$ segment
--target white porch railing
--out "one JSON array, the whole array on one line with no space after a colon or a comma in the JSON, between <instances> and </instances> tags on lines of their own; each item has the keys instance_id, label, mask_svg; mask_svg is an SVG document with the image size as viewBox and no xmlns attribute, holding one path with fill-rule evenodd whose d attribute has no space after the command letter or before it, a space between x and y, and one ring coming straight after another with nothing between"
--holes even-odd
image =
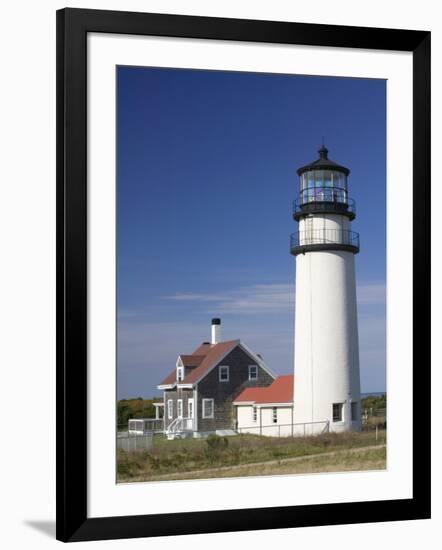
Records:
<instances>
[{"instance_id":1,"label":"white porch railing","mask_svg":"<svg viewBox=\"0 0 442 550\"><path fill-rule=\"evenodd\" d=\"M165 431L166 435L167 435L168 439L173 439L178 436L185 434L186 432L190 432L194 431L194 419L190 418L178 417L173 420L168 426Z\"/></svg>"},{"instance_id":2,"label":"white porch railing","mask_svg":"<svg viewBox=\"0 0 442 550\"><path fill-rule=\"evenodd\" d=\"M163 430L164 422L162 418L160 419L129 419L128 424L128 431L129 435L135 434L136 435L140 435L151 432L162 432Z\"/></svg>"}]
</instances>

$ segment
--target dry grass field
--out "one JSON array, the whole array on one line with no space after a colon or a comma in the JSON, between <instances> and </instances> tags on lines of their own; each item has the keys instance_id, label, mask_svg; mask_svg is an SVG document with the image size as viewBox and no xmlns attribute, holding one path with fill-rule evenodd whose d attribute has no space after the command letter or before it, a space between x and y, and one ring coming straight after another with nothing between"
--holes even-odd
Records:
<instances>
[{"instance_id":1,"label":"dry grass field","mask_svg":"<svg viewBox=\"0 0 442 550\"><path fill-rule=\"evenodd\" d=\"M142 451L129 453L119 450L118 455L118 483L186 479L204 479L222 477L255 476L348 471L377 470L386 469L386 430L379 430L377 440L374 430L358 433L326 434L319 436L303 438L274 438L250 435L240 435L227 438L213 437L206 439L188 439L169 441L160 436L155 439L154 448L149 451Z\"/></svg>"}]
</instances>

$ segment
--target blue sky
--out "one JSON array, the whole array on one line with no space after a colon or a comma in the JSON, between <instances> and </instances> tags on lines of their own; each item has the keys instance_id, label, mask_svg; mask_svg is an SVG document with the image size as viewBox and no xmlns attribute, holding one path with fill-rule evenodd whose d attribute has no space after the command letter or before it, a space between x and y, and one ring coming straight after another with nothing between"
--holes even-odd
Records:
<instances>
[{"instance_id":1,"label":"blue sky","mask_svg":"<svg viewBox=\"0 0 442 550\"><path fill-rule=\"evenodd\" d=\"M281 375L293 371L294 291L295 258L289 254L289 235L298 229L291 217L291 205L300 187L295 169L316 159L323 135L331 159L350 168L349 193L357 202L357 216L351 227L360 233L361 251L356 258L362 392L385 390L385 221L386 89L384 80L126 67L117 68L117 177L117 279L118 301L117 324L117 398L159 395L156 385L174 366L179 353L189 353L203 341L210 339L210 318L221 316L223 339L240 338Z\"/></svg>"}]
</instances>

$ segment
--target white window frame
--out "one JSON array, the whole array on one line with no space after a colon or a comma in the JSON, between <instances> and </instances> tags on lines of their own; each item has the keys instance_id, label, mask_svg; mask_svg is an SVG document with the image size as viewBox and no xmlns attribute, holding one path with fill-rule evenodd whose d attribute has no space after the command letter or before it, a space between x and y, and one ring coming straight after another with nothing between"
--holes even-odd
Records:
<instances>
[{"instance_id":1,"label":"white window frame","mask_svg":"<svg viewBox=\"0 0 442 550\"><path fill-rule=\"evenodd\" d=\"M168 419L173 419L173 399L168 399L167 402L167 407Z\"/></svg>"},{"instance_id":2,"label":"white window frame","mask_svg":"<svg viewBox=\"0 0 442 550\"><path fill-rule=\"evenodd\" d=\"M253 364L248 366L248 379L251 380L257 380L258 378L258 365ZM253 378L251 374L253 368L254 369L256 370L256 376L254 377Z\"/></svg>"},{"instance_id":3,"label":"white window frame","mask_svg":"<svg viewBox=\"0 0 442 550\"><path fill-rule=\"evenodd\" d=\"M177 417L179 418L183 418L183 399L178 399L177 402Z\"/></svg>"},{"instance_id":4,"label":"white window frame","mask_svg":"<svg viewBox=\"0 0 442 550\"><path fill-rule=\"evenodd\" d=\"M202 401L202 417L203 419L210 418L214 418L214 399L212 398L203 398ZM212 410L211 415L207 415L206 411L206 407L208 402L212 402L211 403Z\"/></svg>"},{"instance_id":5,"label":"white window frame","mask_svg":"<svg viewBox=\"0 0 442 550\"><path fill-rule=\"evenodd\" d=\"M336 403L333 403L332 406L332 422L336 423L341 422L343 422L344 418L344 403L340 402ZM340 406L340 418L339 420L335 420L334 410L334 406Z\"/></svg>"},{"instance_id":6,"label":"white window frame","mask_svg":"<svg viewBox=\"0 0 442 550\"><path fill-rule=\"evenodd\" d=\"M277 407L273 407L272 410L272 422L274 423L278 423L278 409Z\"/></svg>"},{"instance_id":7,"label":"white window frame","mask_svg":"<svg viewBox=\"0 0 442 550\"><path fill-rule=\"evenodd\" d=\"M258 415L257 411L257 407L253 406L252 409L252 420L255 424L257 421Z\"/></svg>"},{"instance_id":8,"label":"white window frame","mask_svg":"<svg viewBox=\"0 0 442 550\"><path fill-rule=\"evenodd\" d=\"M225 365L220 365L219 368L219 381L222 382L229 382L230 376L230 370L229 366ZM227 373L227 378L222 378L221 372L225 372ZM224 371L223 370L224 368Z\"/></svg>"},{"instance_id":9,"label":"white window frame","mask_svg":"<svg viewBox=\"0 0 442 550\"><path fill-rule=\"evenodd\" d=\"M178 366L177 369L177 381L180 382L184 379L184 367L182 366Z\"/></svg>"}]
</instances>

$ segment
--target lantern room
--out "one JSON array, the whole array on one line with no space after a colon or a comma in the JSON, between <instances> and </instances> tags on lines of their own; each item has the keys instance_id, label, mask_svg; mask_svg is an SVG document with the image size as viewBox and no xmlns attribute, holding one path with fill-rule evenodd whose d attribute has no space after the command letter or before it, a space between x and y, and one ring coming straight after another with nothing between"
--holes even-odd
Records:
<instances>
[{"instance_id":1,"label":"lantern room","mask_svg":"<svg viewBox=\"0 0 442 550\"><path fill-rule=\"evenodd\" d=\"M298 169L297 172L300 177L300 189L298 198L294 201L293 208L293 218L298 221L302 216L314 213L336 213L348 216L352 220L355 216L355 201L348 196L347 178L350 172L349 169L336 163L328 158L328 150L323 144L319 151L319 159L309 164Z\"/></svg>"}]
</instances>

